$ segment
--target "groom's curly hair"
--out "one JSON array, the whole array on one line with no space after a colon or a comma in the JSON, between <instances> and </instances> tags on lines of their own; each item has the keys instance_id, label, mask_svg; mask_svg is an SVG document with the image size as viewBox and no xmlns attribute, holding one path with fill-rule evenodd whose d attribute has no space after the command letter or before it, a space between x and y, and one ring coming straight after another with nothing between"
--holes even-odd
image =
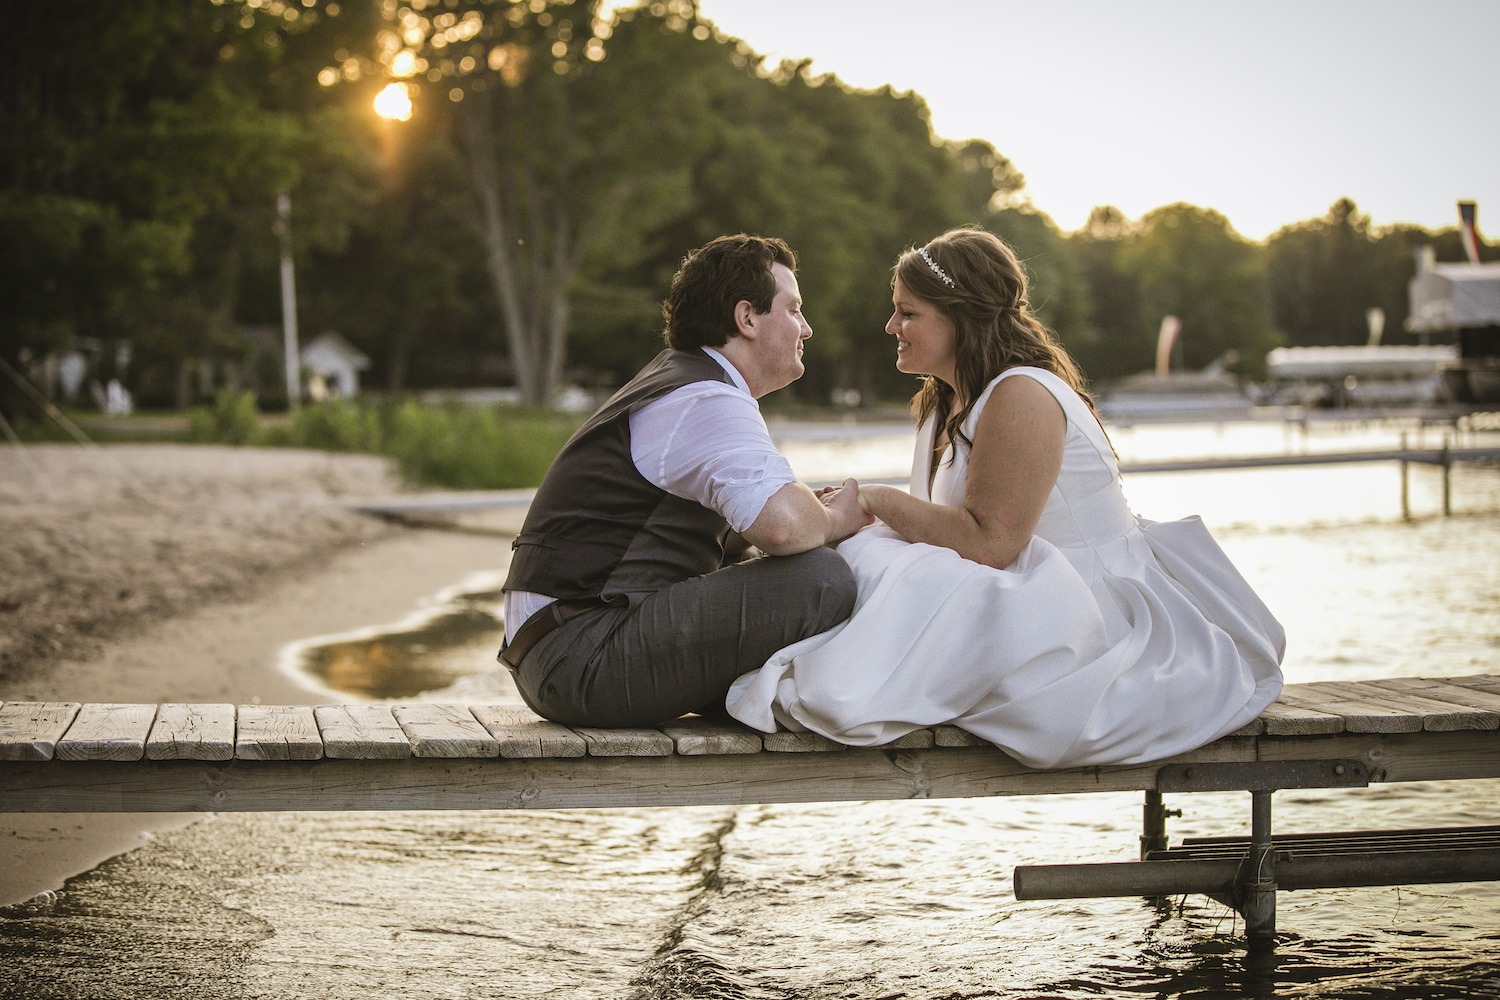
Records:
<instances>
[{"instance_id":1,"label":"groom's curly hair","mask_svg":"<svg viewBox=\"0 0 1500 1000\"><path fill-rule=\"evenodd\" d=\"M674 276L668 297L661 306L666 323L664 337L668 345L679 350L723 346L736 331L733 309L741 301L748 301L757 314L769 313L777 290L771 267L777 262L796 272L796 256L783 240L743 234L720 236L696 251L689 253Z\"/></svg>"}]
</instances>

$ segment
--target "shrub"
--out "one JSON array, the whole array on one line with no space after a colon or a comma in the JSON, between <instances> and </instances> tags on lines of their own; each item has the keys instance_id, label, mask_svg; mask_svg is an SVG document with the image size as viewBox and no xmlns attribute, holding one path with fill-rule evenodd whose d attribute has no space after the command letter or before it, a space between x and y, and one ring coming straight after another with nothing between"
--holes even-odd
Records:
<instances>
[{"instance_id":1,"label":"shrub","mask_svg":"<svg viewBox=\"0 0 1500 1000\"><path fill-rule=\"evenodd\" d=\"M575 417L506 408L426 407L411 399L392 407L335 400L307 405L290 414L285 424L261 429L253 394L220 390L213 406L196 408L190 415L189 437L192 441L308 448L328 451L380 453L393 459L400 475L410 484L465 489L501 489L537 486L556 453L579 422Z\"/></svg>"},{"instance_id":2,"label":"shrub","mask_svg":"<svg viewBox=\"0 0 1500 1000\"><path fill-rule=\"evenodd\" d=\"M395 461L400 474L409 481L461 489L497 489L533 486L539 483L548 466L575 426L574 420L541 413L492 409L426 408L410 400L396 410L385 450Z\"/></svg>"},{"instance_id":3,"label":"shrub","mask_svg":"<svg viewBox=\"0 0 1500 1000\"><path fill-rule=\"evenodd\" d=\"M259 436L259 415L254 394L248 391L238 391L225 387L217 392L213 406L194 408L189 417L189 439L198 442L218 442L239 445L253 443Z\"/></svg>"},{"instance_id":4,"label":"shrub","mask_svg":"<svg viewBox=\"0 0 1500 1000\"><path fill-rule=\"evenodd\" d=\"M331 451L358 451L381 452L383 440L378 412L372 408L364 408L351 403L337 400L298 408L291 417L285 443L291 446Z\"/></svg>"}]
</instances>

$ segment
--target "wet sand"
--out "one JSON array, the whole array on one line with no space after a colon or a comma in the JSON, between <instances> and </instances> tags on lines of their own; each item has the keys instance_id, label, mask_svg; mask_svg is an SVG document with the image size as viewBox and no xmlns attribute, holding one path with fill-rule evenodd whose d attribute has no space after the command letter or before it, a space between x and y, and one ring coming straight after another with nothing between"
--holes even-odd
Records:
<instances>
[{"instance_id":1,"label":"wet sand","mask_svg":"<svg viewBox=\"0 0 1500 1000\"><path fill-rule=\"evenodd\" d=\"M128 446L97 453L71 448L29 448L30 462L8 450L0 462L0 646L7 654L0 680L0 700L305 704L326 700L277 670L280 648L299 639L398 620L474 571L500 569L509 559L505 538L475 532L397 527L347 511L340 499L386 495L398 489L380 459L365 456L187 446ZM0 823L0 906L23 901L142 842L142 834L202 819L197 814L2 814Z\"/></svg>"}]
</instances>

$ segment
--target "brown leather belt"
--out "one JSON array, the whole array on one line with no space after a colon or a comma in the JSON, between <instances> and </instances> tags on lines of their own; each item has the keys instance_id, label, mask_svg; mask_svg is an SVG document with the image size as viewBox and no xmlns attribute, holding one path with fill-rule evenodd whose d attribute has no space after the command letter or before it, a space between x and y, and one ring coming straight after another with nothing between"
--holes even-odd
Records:
<instances>
[{"instance_id":1,"label":"brown leather belt","mask_svg":"<svg viewBox=\"0 0 1500 1000\"><path fill-rule=\"evenodd\" d=\"M606 603L601 597L585 600L555 601L531 616L516 633L514 637L501 651L497 659L511 669L518 669L525 655L535 643L556 628L585 611L605 607Z\"/></svg>"}]
</instances>

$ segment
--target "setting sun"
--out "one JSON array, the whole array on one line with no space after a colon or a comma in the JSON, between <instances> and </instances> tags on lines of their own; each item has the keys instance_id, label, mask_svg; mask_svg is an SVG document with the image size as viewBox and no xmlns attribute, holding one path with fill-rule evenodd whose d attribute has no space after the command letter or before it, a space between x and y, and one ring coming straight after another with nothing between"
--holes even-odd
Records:
<instances>
[{"instance_id":1,"label":"setting sun","mask_svg":"<svg viewBox=\"0 0 1500 1000\"><path fill-rule=\"evenodd\" d=\"M406 83L390 83L374 99L374 109L381 116L392 120L405 121L411 118L412 106Z\"/></svg>"}]
</instances>

